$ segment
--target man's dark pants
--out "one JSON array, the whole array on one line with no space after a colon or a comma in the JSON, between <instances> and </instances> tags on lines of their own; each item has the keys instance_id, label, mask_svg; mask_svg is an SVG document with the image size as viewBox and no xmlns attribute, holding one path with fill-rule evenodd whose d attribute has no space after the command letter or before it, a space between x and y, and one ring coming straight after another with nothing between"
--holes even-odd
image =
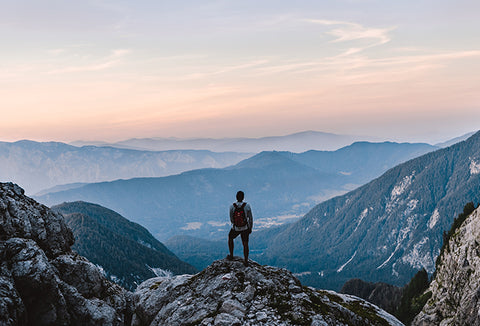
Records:
<instances>
[{"instance_id":1,"label":"man's dark pants","mask_svg":"<svg viewBox=\"0 0 480 326\"><path fill-rule=\"evenodd\" d=\"M228 244L230 253L230 257L233 257L234 243L234 239L239 235L241 235L242 242L243 246L243 250L244 254L245 262L248 263L249 247L248 248L249 236L250 232L249 229L241 231L237 231L232 228L229 233L228 240Z\"/></svg>"}]
</instances>

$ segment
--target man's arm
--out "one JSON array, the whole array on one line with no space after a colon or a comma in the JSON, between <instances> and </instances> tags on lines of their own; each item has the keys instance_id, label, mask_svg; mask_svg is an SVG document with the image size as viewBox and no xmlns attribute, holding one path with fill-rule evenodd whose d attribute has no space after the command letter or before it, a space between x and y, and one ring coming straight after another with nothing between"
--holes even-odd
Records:
<instances>
[{"instance_id":1,"label":"man's arm","mask_svg":"<svg viewBox=\"0 0 480 326\"><path fill-rule=\"evenodd\" d=\"M229 211L230 220L233 225L234 222L233 217L234 213L234 209L233 205L231 205Z\"/></svg>"},{"instance_id":2,"label":"man's arm","mask_svg":"<svg viewBox=\"0 0 480 326\"><path fill-rule=\"evenodd\" d=\"M250 230L250 232L253 228L253 216L251 208L249 204L247 204L246 207L247 222Z\"/></svg>"}]
</instances>

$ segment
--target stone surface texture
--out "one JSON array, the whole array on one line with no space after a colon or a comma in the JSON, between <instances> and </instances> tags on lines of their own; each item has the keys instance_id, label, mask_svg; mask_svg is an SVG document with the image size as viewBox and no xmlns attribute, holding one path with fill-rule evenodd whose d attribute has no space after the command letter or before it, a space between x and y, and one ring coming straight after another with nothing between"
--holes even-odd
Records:
<instances>
[{"instance_id":1,"label":"stone surface texture","mask_svg":"<svg viewBox=\"0 0 480 326\"><path fill-rule=\"evenodd\" d=\"M0 183L0 325L121 325L130 324L131 316L131 294L119 286L108 281L97 267L84 258L69 250L74 240L71 230L66 225L62 216L24 195L24 190L12 183Z\"/></svg>"},{"instance_id":2,"label":"stone surface texture","mask_svg":"<svg viewBox=\"0 0 480 326\"><path fill-rule=\"evenodd\" d=\"M341 295L331 291L319 291L303 286L288 270L260 265L252 261L246 268L241 258L235 257L234 261L218 260L197 275L186 275L167 278L155 278L147 280L138 287L134 294L135 311L132 324L136 326L145 325L296 325L402 325L398 320L379 308L359 298L347 295Z\"/></svg>"},{"instance_id":3,"label":"stone surface texture","mask_svg":"<svg viewBox=\"0 0 480 326\"><path fill-rule=\"evenodd\" d=\"M432 297L427 302L422 311L414 320L413 325L429 326L434 325L444 326L449 325L480 325L480 211L478 207L464 222L452 237L442 257L434 278L428 290L432 293Z\"/></svg>"}]
</instances>

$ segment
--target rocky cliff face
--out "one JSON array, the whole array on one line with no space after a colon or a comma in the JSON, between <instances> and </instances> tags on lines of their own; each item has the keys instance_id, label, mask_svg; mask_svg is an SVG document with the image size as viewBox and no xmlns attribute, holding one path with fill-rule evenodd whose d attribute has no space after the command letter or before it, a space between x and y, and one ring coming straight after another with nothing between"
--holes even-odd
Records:
<instances>
[{"instance_id":1,"label":"rocky cliff face","mask_svg":"<svg viewBox=\"0 0 480 326\"><path fill-rule=\"evenodd\" d=\"M193 276L186 275L169 278L154 278L146 281L139 286L134 294L135 310L132 325L291 325L402 325L398 320L379 308L356 297L338 294L331 291L317 291L311 288L303 287L297 279L288 271L251 262L250 266L244 267L241 259L237 258L232 261L218 260L200 273Z\"/></svg>"},{"instance_id":2,"label":"rocky cliff face","mask_svg":"<svg viewBox=\"0 0 480 326\"><path fill-rule=\"evenodd\" d=\"M464 222L451 238L441 258L435 277L427 291L431 292L432 296L425 306L420 314L416 316L413 325L427 326L432 325L480 325L480 209L476 209Z\"/></svg>"},{"instance_id":3,"label":"rocky cliff face","mask_svg":"<svg viewBox=\"0 0 480 326\"><path fill-rule=\"evenodd\" d=\"M11 183L0 183L0 325L122 325L130 323L130 294L122 288L106 280L97 267L84 258L69 250L74 241L72 233L65 223L61 215L25 196L23 189Z\"/></svg>"}]
</instances>

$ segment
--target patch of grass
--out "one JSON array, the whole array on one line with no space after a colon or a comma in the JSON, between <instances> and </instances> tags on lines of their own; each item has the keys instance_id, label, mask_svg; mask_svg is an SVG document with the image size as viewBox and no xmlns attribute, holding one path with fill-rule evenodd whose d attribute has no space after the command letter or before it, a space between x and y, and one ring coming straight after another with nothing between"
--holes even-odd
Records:
<instances>
[{"instance_id":1,"label":"patch of grass","mask_svg":"<svg viewBox=\"0 0 480 326\"><path fill-rule=\"evenodd\" d=\"M156 282L150 286L150 290L154 290L158 289L158 288L162 283L162 281L158 281L160 282Z\"/></svg>"},{"instance_id":2,"label":"patch of grass","mask_svg":"<svg viewBox=\"0 0 480 326\"><path fill-rule=\"evenodd\" d=\"M389 326L390 324L384 319L377 314L373 309L363 306L360 301L354 301L352 302L346 302L342 303L342 307L343 306L356 314L365 320L367 320L369 325L382 325Z\"/></svg>"},{"instance_id":3,"label":"patch of grass","mask_svg":"<svg viewBox=\"0 0 480 326\"><path fill-rule=\"evenodd\" d=\"M428 300L432 297L432 293L433 292L430 291L426 292L420 296L413 299L412 302L412 310L420 312L423 308Z\"/></svg>"},{"instance_id":4,"label":"patch of grass","mask_svg":"<svg viewBox=\"0 0 480 326\"><path fill-rule=\"evenodd\" d=\"M335 302L341 304L343 303L343 300L338 296L328 292L323 292L321 293L328 297L330 301Z\"/></svg>"},{"instance_id":5,"label":"patch of grass","mask_svg":"<svg viewBox=\"0 0 480 326\"><path fill-rule=\"evenodd\" d=\"M312 294L309 294L310 301L305 300L301 303L307 308L311 309L317 313L324 315L327 315L330 311L330 307L326 304L318 297Z\"/></svg>"}]
</instances>

